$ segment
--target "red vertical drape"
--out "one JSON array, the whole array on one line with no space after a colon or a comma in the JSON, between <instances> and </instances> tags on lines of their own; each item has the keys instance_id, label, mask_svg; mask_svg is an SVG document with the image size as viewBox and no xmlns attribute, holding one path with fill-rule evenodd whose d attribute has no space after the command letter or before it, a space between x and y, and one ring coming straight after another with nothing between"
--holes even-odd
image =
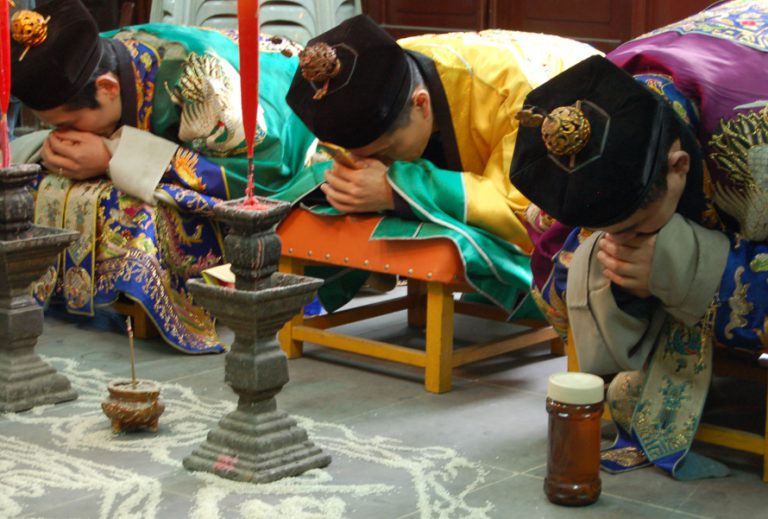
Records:
<instances>
[{"instance_id":1,"label":"red vertical drape","mask_svg":"<svg viewBox=\"0 0 768 519\"><path fill-rule=\"evenodd\" d=\"M259 73L259 23L258 18L259 4L258 0L238 0L238 17L241 89L243 120L249 163L249 178L246 193L248 201L252 201L253 193L253 152L257 123L259 91L258 85Z\"/></svg>"}]
</instances>

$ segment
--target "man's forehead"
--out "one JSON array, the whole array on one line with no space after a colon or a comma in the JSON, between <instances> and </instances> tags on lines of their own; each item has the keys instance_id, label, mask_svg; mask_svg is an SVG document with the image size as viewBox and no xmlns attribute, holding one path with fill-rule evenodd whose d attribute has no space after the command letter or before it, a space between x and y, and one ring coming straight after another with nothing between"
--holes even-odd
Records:
<instances>
[{"instance_id":1,"label":"man's forehead","mask_svg":"<svg viewBox=\"0 0 768 519\"><path fill-rule=\"evenodd\" d=\"M624 220L612 225L598 229L611 234L621 234L633 231L635 230L651 217L657 209L657 204L652 204L649 206L641 208Z\"/></svg>"},{"instance_id":2,"label":"man's forehead","mask_svg":"<svg viewBox=\"0 0 768 519\"><path fill-rule=\"evenodd\" d=\"M374 155L380 153L388 148L391 144L391 140L390 136L386 135L379 138L367 145L362 147L356 148L350 150L357 155L362 156L369 156Z\"/></svg>"},{"instance_id":3,"label":"man's forehead","mask_svg":"<svg viewBox=\"0 0 768 519\"><path fill-rule=\"evenodd\" d=\"M35 116L46 124L57 127L66 127L75 124L81 117L83 109L73 110L66 110L62 107L57 107L52 109L43 111L33 111Z\"/></svg>"},{"instance_id":4,"label":"man's forehead","mask_svg":"<svg viewBox=\"0 0 768 519\"><path fill-rule=\"evenodd\" d=\"M598 229L609 234L621 234L629 232L637 228L640 223L639 221L632 222L626 221L603 228Z\"/></svg>"},{"instance_id":5,"label":"man's forehead","mask_svg":"<svg viewBox=\"0 0 768 519\"><path fill-rule=\"evenodd\" d=\"M61 121L64 121L68 119L73 119L76 117L76 113L72 112L67 112L60 108L49 109L51 110L37 111L33 110L34 115L40 119L53 124L57 124Z\"/></svg>"}]
</instances>

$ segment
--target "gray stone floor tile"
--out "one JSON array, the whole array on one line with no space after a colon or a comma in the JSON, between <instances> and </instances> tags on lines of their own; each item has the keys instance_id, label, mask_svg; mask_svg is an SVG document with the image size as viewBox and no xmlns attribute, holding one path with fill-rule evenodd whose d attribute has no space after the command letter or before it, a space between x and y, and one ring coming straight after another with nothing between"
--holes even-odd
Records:
<instances>
[{"instance_id":1,"label":"gray stone floor tile","mask_svg":"<svg viewBox=\"0 0 768 519\"><path fill-rule=\"evenodd\" d=\"M676 510L688 500L697 490L701 482L697 481L682 482L673 480L661 470L653 467L645 468L620 474L601 473L602 488L604 493L623 498L632 501L651 503L662 507ZM526 473L526 475L543 480L546 474L546 466L541 466Z\"/></svg>"},{"instance_id":2,"label":"gray stone floor tile","mask_svg":"<svg viewBox=\"0 0 768 519\"><path fill-rule=\"evenodd\" d=\"M192 356L185 355L177 358L173 358L171 363L168 359L156 359L136 363L137 377L162 382L174 382L184 379L192 380L204 374L213 376L217 374L223 385L224 355L214 355ZM126 365L130 365L126 359Z\"/></svg>"},{"instance_id":3,"label":"gray stone floor tile","mask_svg":"<svg viewBox=\"0 0 768 519\"><path fill-rule=\"evenodd\" d=\"M423 381L404 381L400 378L353 367L348 364L332 363L311 358L304 358L289 361L289 372L292 379L279 396L279 401L285 409L312 410L312 414L328 420L332 419L348 423L350 418L378 409L401 405L424 394Z\"/></svg>"},{"instance_id":4,"label":"gray stone floor tile","mask_svg":"<svg viewBox=\"0 0 768 519\"><path fill-rule=\"evenodd\" d=\"M42 506L27 514L20 516L29 519L82 519L99 517L103 504L103 497L98 491L88 495L78 494L76 499L70 500L64 499L60 496L51 495L47 506Z\"/></svg>"},{"instance_id":5,"label":"gray stone floor tile","mask_svg":"<svg viewBox=\"0 0 768 519\"><path fill-rule=\"evenodd\" d=\"M646 518L663 519L678 519L707 516L684 513L665 507L656 505L654 501L629 500L606 491L605 489L596 503L585 507L565 507L553 504L548 501L543 490L543 479L526 475L519 475L484 487L474 492L493 504L493 510L489 517L504 519L512 518L529 519L568 519L581 517L591 519L642 519Z\"/></svg>"},{"instance_id":6,"label":"gray stone floor tile","mask_svg":"<svg viewBox=\"0 0 768 519\"><path fill-rule=\"evenodd\" d=\"M412 442L436 443L458 449L462 455L479 461L486 465L509 471L525 471L546 461L545 440L547 427L544 397L530 393L489 386L476 385L470 389L453 391L442 395L424 394L401 405L375 410L354 418L352 423L360 430L367 433L378 433Z\"/></svg>"},{"instance_id":7,"label":"gray stone floor tile","mask_svg":"<svg viewBox=\"0 0 768 519\"><path fill-rule=\"evenodd\" d=\"M708 514L719 519L741 519L747 517L763 517L768 516L768 485L761 481L761 474L739 470L731 467L732 475L726 478L707 480L702 480L686 502L682 504L681 508L696 513Z\"/></svg>"},{"instance_id":8,"label":"gray stone floor tile","mask_svg":"<svg viewBox=\"0 0 768 519\"><path fill-rule=\"evenodd\" d=\"M300 411L304 415L319 419L344 421L349 418L368 412L373 409L395 405L424 394L422 382L404 382L397 378L381 374L377 375L362 369L357 369L346 364L335 363L308 357L288 361L290 380L277 397L278 407L288 412ZM236 401L237 397L232 389L224 383L223 368L204 371L175 378L172 382L182 384L193 384L203 398L214 400Z\"/></svg>"},{"instance_id":9,"label":"gray stone floor tile","mask_svg":"<svg viewBox=\"0 0 768 519\"><path fill-rule=\"evenodd\" d=\"M548 342L512 352L507 354L457 368L454 372L455 376L468 379L478 383L528 391L539 394L546 395L548 380L549 376L554 373L567 371L566 357L552 356Z\"/></svg>"}]
</instances>

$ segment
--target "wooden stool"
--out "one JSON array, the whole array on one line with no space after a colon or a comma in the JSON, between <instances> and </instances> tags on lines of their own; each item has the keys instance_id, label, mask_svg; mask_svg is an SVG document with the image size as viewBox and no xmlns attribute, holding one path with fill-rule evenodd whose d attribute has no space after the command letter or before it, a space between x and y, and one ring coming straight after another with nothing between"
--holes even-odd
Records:
<instances>
[{"instance_id":1,"label":"wooden stool","mask_svg":"<svg viewBox=\"0 0 768 519\"><path fill-rule=\"evenodd\" d=\"M454 301L454 292L474 292L465 279L463 263L453 243L446 239L412 240L369 240L381 216L319 216L303 209L294 209L277 229L282 241L281 272L303 274L305 265L337 266L395 275L408 280L407 296L321 316L306 318L301 313L287 323L279 335L281 347L290 359L302 356L304 341L332 348L424 368L426 390L435 393L450 391L453 368L549 340L553 354L564 355L564 347L556 332L545 321L515 321L529 328L500 340L453 349L454 312L485 318L505 321L507 316L503 310L487 305ZM409 326L426 326L426 352L393 344L327 331L334 327L399 311L407 309Z\"/></svg>"}]
</instances>

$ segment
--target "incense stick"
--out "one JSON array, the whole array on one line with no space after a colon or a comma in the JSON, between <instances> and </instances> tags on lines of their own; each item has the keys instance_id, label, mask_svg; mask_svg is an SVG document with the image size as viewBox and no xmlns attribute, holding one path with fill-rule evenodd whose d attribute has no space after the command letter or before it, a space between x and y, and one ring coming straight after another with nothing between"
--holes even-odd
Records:
<instances>
[{"instance_id":1,"label":"incense stick","mask_svg":"<svg viewBox=\"0 0 768 519\"><path fill-rule=\"evenodd\" d=\"M129 339L130 362L131 364L131 375L132 385L135 387L137 384L135 365L134 346L134 339L130 316L126 317L127 331Z\"/></svg>"}]
</instances>

